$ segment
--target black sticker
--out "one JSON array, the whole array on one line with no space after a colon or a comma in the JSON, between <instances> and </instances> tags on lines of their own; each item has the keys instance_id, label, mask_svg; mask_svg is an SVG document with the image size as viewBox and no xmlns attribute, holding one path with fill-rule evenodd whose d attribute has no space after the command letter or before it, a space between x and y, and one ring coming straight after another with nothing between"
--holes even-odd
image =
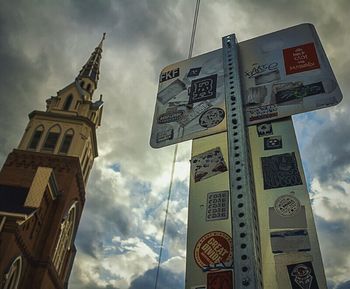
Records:
<instances>
[{"instance_id":1,"label":"black sticker","mask_svg":"<svg viewBox=\"0 0 350 289\"><path fill-rule=\"evenodd\" d=\"M271 135L273 134L272 124L269 122L265 122L267 123L258 124L257 127L257 132L259 137Z\"/></svg>"},{"instance_id":2,"label":"black sticker","mask_svg":"<svg viewBox=\"0 0 350 289\"><path fill-rule=\"evenodd\" d=\"M311 262L305 262L296 264L288 265L287 266L288 272L291 283L293 289L319 289L319 288L314 271L313 267Z\"/></svg>"},{"instance_id":3,"label":"black sticker","mask_svg":"<svg viewBox=\"0 0 350 289\"><path fill-rule=\"evenodd\" d=\"M216 74L198 79L196 79L191 82L191 86L189 92L189 104L191 104L209 99L212 99L216 97L217 74Z\"/></svg>"},{"instance_id":4,"label":"black sticker","mask_svg":"<svg viewBox=\"0 0 350 289\"><path fill-rule=\"evenodd\" d=\"M280 136L272 136L274 137L270 137L264 138L264 149L267 150L279 149L282 148L282 137Z\"/></svg>"},{"instance_id":5,"label":"black sticker","mask_svg":"<svg viewBox=\"0 0 350 289\"><path fill-rule=\"evenodd\" d=\"M262 165L264 184L264 189L269 189L299 185L303 184L301 178L298 168L294 151L293 153L287 153L278 155L274 155L269 157L262 157Z\"/></svg>"},{"instance_id":6,"label":"black sticker","mask_svg":"<svg viewBox=\"0 0 350 289\"><path fill-rule=\"evenodd\" d=\"M198 68L191 68L188 73L187 76L188 77L194 77L199 75L201 70L201 67L196 67Z\"/></svg>"},{"instance_id":7,"label":"black sticker","mask_svg":"<svg viewBox=\"0 0 350 289\"><path fill-rule=\"evenodd\" d=\"M200 116L199 123L202 127L209 128L213 127L217 125L222 122L225 116L225 111L219 108L211 108L205 112Z\"/></svg>"},{"instance_id":8,"label":"black sticker","mask_svg":"<svg viewBox=\"0 0 350 289\"><path fill-rule=\"evenodd\" d=\"M276 103L281 103L293 100L300 99L304 97L310 96L318 94L325 93L324 86L323 88L322 82L312 83L314 84L305 85L301 85L297 87L279 91L275 94L276 98Z\"/></svg>"},{"instance_id":9,"label":"black sticker","mask_svg":"<svg viewBox=\"0 0 350 289\"><path fill-rule=\"evenodd\" d=\"M179 68L176 68L176 69L168 71L161 73L160 78L160 82L163 82L174 78L179 76L180 73Z\"/></svg>"}]
</instances>

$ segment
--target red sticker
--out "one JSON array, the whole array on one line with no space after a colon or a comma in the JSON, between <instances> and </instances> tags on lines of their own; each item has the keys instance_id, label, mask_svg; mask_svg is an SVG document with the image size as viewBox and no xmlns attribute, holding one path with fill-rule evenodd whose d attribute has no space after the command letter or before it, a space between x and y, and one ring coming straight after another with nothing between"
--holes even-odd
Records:
<instances>
[{"instance_id":1,"label":"red sticker","mask_svg":"<svg viewBox=\"0 0 350 289\"><path fill-rule=\"evenodd\" d=\"M233 288L232 275L232 271L218 271L220 272L208 273L207 276L207 289L231 289Z\"/></svg>"},{"instance_id":2,"label":"red sticker","mask_svg":"<svg viewBox=\"0 0 350 289\"><path fill-rule=\"evenodd\" d=\"M194 254L195 260L198 265L203 268L213 264L223 263L231 260L232 256L232 241L231 237L227 234L223 232L219 231L214 231L206 234L199 239L196 244Z\"/></svg>"},{"instance_id":3,"label":"red sticker","mask_svg":"<svg viewBox=\"0 0 350 289\"><path fill-rule=\"evenodd\" d=\"M285 66L286 74L292 74L312 70L320 68L320 66L317 55L314 43L309 43L302 45L285 49L283 51Z\"/></svg>"}]
</instances>

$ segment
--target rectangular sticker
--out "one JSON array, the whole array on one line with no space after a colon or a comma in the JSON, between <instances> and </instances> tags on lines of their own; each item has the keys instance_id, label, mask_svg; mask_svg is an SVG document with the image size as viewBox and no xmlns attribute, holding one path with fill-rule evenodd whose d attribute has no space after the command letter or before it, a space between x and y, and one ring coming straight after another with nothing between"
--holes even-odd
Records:
<instances>
[{"instance_id":1,"label":"rectangular sticker","mask_svg":"<svg viewBox=\"0 0 350 289\"><path fill-rule=\"evenodd\" d=\"M279 149L282 148L282 137L280 136L272 136L274 137L270 137L264 138L264 149L267 150Z\"/></svg>"},{"instance_id":2,"label":"rectangular sticker","mask_svg":"<svg viewBox=\"0 0 350 289\"><path fill-rule=\"evenodd\" d=\"M287 75L301 72L308 71L321 68L318 59L317 54L314 43L308 43L306 44L297 46L285 49L283 49L283 53L285 65L285 70Z\"/></svg>"},{"instance_id":3,"label":"rectangular sticker","mask_svg":"<svg viewBox=\"0 0 350 289\"><path fill-rule=\"evenodd\" d=\"M257 127L257 133L259 137L261 137L271 135L273 134L273 131L271 122L267 122L265 123L259 124L255 127Z\"/></svg>"},{"instance_id":4,"label":"rectangular sticker","mask_svg":"<svg viewBox=\"0 0 350 289\"><path fill-rule=\"evenodd\" d=\"M190 123L190 122L196 118L204 112L208 110L212 105L210 102L206 101L193 106L193 109L186 111L178 121L179 125L183 127Z\"/></svg>"},{"instance_id":5,"label":"rectangular sticker","mask_svg":"<svg viewBox=\"0 0 350 289\"><path fill-rule=\"evenodd\" d=\"M191 170L193 170L194 180L196 182L203 180L224 172L228 170L219 146L215 148L198 155L194 156L191 160Z\"/></svg>"},{"instance_id":6,"label":"rectangular sticker","mask_svg":"<svg viewBox=\"0 0 350 289\"><path fill-rule=\"evenodd\" d=\"M162 104L165 104L170 100L175 97L182 92L186 90L186 85L181 80L177 79L174 81L169 85L158 93L157 98Z\"/></svg>"},{"instance_id":7,"label":"rectangular sticker","mask_svg":"<svg viewBox=\"0 0 350 289\"><path fill-rule=\"evenodd\" d=\"M313 267L311 262L305 262L301 263L293 264L287 266L289 277L291 283L291 287L294 289L319 289L319 288L314 271Z\"/></svg>"},{"instance_id":8,"label":"rectangular sticker","mask_svg":"<svg viewBox=\"0 0 350 289\"><path fill-rule=\"evenodd\" d=\"M247 113L249 121L253 121L266 119L275 118L278 116L278 112L277 105L273 104L271 105L267 105L250 108L248 106L247 111Z\"/></svg>"},{"instance_id":9,"label":"rectangular sticker","mask_svg":"<svg viewBox=\"0 0 350 289\"><path fill-rule=\"evenodd\" d=\"M283 253L307 251L311 250L309 238L307 230L297 230L277 231L270 234L272 251L275 254L279 253Z\"/></svg>"},{"instance_id":10,"label":"rectangular sticker","mask_svg":"<svg viewBox=\"0 0 350 289\"><path fill-rule=\"evenodd\" d=\"M207 194L207 202L206 219L207 221L211 221L227 219L228 218L229 198L229 192L227 191L220 191L216 192L211 192Z\"/></svg>"},{"instance_id":11,"label":"rectangular sticker","mask_svg":"<svg viewBox=\"0 0 350 289\"><path fill-rule=\"evenodd\" d=\"M255 84L257 85L266 84L264 83L269 83L271 82L280 80L280 74L278 69L275 70L266 72L267 73L260 74L256 76L255 77Z\"/></svg>"},{"instance_id":12,"label":"rectangular sticker","mask_svg":"<svg viewBox=\"0 0 350 289\"><path fill-rule=\"evenodd\" d=\"M179 76L180 72L180 70L181 69L177 68L176 69L168 71L161 73L160 78L160 82L163 82L174 78Z\"/></svg>"},{"instance_id":13,"label":"rectangular sticker","mask_svg":"<svg viewBox=\"0 0 350 289\"><path fill-rule=\"evenodd\" d=\"M275 95L277 105L278 104L279 104L292 101L299 100L301 101L303 97L304 97L325 93L325 90L321 81L316 83L314 83L307 85L298 85L300 86L291 87L283 89L277 89Z\"/></svg>"},{"instance_id":14,"label":"rectangular sticker","mask_svg":"<svg viewBox=\"0 0 350 289\"><path fill-rule=\"evenodd\" d=\"M257 104L263 103L265 98L267 94L267 88L264 86L260 86L258 87L250 87L247 92L247 96L246 105Z\"/></svg>"},{"instance_id":15,"label":"rectangular sticker","mask_svg":"<svg viewBox=\"0 0 350 289\"><path fill-rule=\"evenodd\" d=\"M232 271L230 270L228 271L219 271L207 274L207 289L219 289L217 288L224 289L231 289L233 288L232 275Z\"/></svg>"},{"instance_id":16,"label":"rectangular sticker","mask_svg":"<svg viewBox=\"0 0 350 289\"><path fill-rule=\"evenodd\" d=\"M216 97L217 75L218 74L213 74L215 75L210 75L202 78L196 79L191 82L191 84L189 92L189 104L194 104L192 103L200 102L205 100L212 99Z\"/></svg>"},{"instance_id":17,"label":"rectangular sticker","mask_svg":"<svg viewBox=\"0 0 350 289\"><path fill-rule=\"evenodd\" d=\"M305 210L305 206L301 206L295 214L286 215L282 215L278 212L277 212L275 208L271 207L269 209L269 223L270 229L294 228L307 228L306 215Z\"/></svg>"},{"instance_id":18,"label":"rectangular sticker","mask_svg":"<svg viewBox=\"0 0 350 289\"><path fill-rule=\"evenodd\" d=\"M297 163L294 151L293 153L288 153L266 157L262 157L262 165L264 185L264 189L271 189L285 187L300 185L302 184L302 180L299 172Z\"/></svg>"}]
</instances>

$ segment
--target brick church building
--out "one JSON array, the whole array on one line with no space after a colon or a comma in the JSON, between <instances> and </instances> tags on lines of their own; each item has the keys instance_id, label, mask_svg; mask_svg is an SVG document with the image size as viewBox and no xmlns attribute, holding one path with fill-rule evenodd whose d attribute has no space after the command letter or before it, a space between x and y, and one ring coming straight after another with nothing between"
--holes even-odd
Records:
<instances>
[{"instance_id":1,"label":"brick church building","mask_svg":"<svg viewBox=\"0 0 350 289\"><path fill-rule=\"evenodd\" d=\"M76 252L74 241L85 201L85 188L94 160L98 155L96 135L96 129L100 126L103 107L102 96L97 101L93 101L93 94L97 87L104 35L101 41L94 51L73 82L58 92L57 96L53 96L46 100L46 111L34 111L29 114L29 122L18 147L9 154L0 173L0 289L60 289L67 288L68 282Z\"/></svg>"}]
</instances>

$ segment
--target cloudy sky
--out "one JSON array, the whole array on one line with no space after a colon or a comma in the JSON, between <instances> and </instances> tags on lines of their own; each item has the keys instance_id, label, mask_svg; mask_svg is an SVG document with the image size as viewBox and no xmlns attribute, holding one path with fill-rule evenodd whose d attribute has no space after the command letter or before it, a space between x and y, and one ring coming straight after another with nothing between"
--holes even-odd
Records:
<instances>
[{"instance_id":1,"label":"cloudy sky","mask_svg":"<svg viewBox=\"0 0 350 289\"><path fill-rule=\"evenodd\" d=\"M105 104L102 126L98 131L99 156L95 162L88 186L86 203L76 240L78 252L70 281L70 289L90 288L95 289L144 289L153 288L174 147L153 150L148 145L153 113L159 72L165 65L187 58L195 0L66 0L60 1L40 0L0 0L0 92L1 102L0 127L0 159L2 163L10 151L17 146L28 120L28 113L36 109L45 110L45 100L72 81L99 41L103 32L107 33L101 67L101 76L95 98L102 94ZM240 41L308 21L315 25L344 95L342 103L335 107L297 116L294 120L313 206L326 273L330 289L350 289L350 120L350 84L347 80L350 74L350 37L348 20L350 13L350 0L265 0L216 0L202 0L200 10L194 53L195 56L221 47L221 36L235 33ZM184 273L190 143L180 144L175 174L175 184L170 206L170 214L160 275L159 288L184 288Z\"/></svg>"}]
</instances>

